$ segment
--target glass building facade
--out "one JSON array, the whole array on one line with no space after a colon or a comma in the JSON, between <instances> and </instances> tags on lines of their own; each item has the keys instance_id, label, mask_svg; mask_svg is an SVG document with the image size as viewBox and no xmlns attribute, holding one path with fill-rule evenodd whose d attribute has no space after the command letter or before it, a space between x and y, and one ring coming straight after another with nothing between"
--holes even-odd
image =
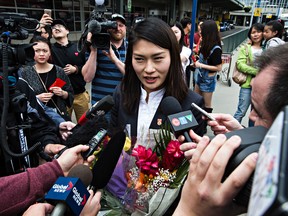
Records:
<instances>
[{"instance_id":1,"label":"glass building facade","mask_svg":"<svg viewBox=\"0 0 288 216\"><path fill-rule=\"evenodd\" d=\"M85 22L89 17L91 12L94 8L94 5L91 5L89 0L72 0L68 1L58 0L12 0L0 0L0 12L7 12L20 13L27 14L29 18L34 18L40 20L45 8L52 9L52 15L53 19L61 19L65 21L68 26L70 31L81 31ZM111 11L111 5L107 5L107 12Z\"/></svg>"}]
</instances>

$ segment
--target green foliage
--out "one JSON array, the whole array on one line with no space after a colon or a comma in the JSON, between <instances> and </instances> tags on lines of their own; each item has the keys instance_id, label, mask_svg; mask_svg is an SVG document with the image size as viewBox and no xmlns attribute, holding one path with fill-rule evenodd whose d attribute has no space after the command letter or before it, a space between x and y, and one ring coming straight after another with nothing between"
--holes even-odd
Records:
<instances>
[{"instance_id":1,"label":"green foliage","mask_svg":"<svg viewBox=\"0 0 288 216\"><path fill-rule=\"evenodd\" d=\"M160 157L164 151L171 140L172 139L171 134L171 129L169 124L164 124L164 127L162 124L162 126L159 133L158 134L154 134L154 138L156 143L155 148L154 147L153 152L156 152L157 156Z\"/></svg>"}]
</instances>

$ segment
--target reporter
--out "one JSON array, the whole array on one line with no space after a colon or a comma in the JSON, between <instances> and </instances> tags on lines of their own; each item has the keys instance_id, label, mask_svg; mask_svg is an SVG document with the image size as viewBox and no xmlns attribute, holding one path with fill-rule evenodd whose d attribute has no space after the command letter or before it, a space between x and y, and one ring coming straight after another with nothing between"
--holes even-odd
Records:
<instances>
[{"instance_id":1,"label":"reporter","mask_svg":"<svg viewBox=\"0 0 288 216\"><path fill-rule=\"evenodd\" d=\"M224 212L227 214L227 209L233 207L231 203L236 194L242 188L249 177L254 170L256 165L257 153L253 153L247 157L243 161L230 175L222 184L221 181L226 165L234 150L239 146L240 140L234 137L226 141L223 135L217 135L208 146L209 138L196 136L195 133L190 131L190 135L195 143L186 143L181 145L181 150L185 151L185 155L191 159L189 174L183 190L181 199L177 209L174 215L219 215ZM262 126L269 128L272 124L274 120L285 105L288 105L288 72L287 70L288 64L287 60L288 56L288 44L280 45L276 48L270 48L269 52L264 51L261 56L257 58L255 62L259 69L258 73L251 83L252 87L252 92L251 96L253 108L249 117L255 124L255 126ZM236 119L227 114L211 114L217 121L208 121L208 125L210 125L214 133L224 133L243 128ZM178 139L183 141L183 136Z\"/></svg>"},{"instance_id":2,"label":"reporter","mask_svg":"<svg viewBox=\"0 0 288 216\"><path fill-rule=\"evenodd\" d=\"M44 195L52 186L59 176L67 176L69 172L76 164L85 164L90 165L95 158L92 154L85 162L80 152L84 152L89 149L89 146L79 145L62 152L64 153L56 160L51 161L53 162L48 162L35 168L28 168L26 172L0 178L0 196L6 199L0 199L0 215L14 215L22 212L32 204L36 202L36 200L44 196Z\"/></svg>"},{"instance_id":3,"label":"reporter","mask_svg":"<svg viewBox=\"0 0 288 216\"><path fill-rule=\"evenodd\" d=\"M180 201L173 215L175 216L192 215L203 215L207 216L212 215L236 215L246 210L232 202L233 199L245 184L256 167L257 153L253 153L246 157L242 163L222 182L222 178L227 164L234 150L240 145L241 141L240 137L234 136L227 140L227 138L221 134L211 140L205 135L199 142L190 161L190 165L188 177L183 188Z\"/></svg>"}]
</instances>

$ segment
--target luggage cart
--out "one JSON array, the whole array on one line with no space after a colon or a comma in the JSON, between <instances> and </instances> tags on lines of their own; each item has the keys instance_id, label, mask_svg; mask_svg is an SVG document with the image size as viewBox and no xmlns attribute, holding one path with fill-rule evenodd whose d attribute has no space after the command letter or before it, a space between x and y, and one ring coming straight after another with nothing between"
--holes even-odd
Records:
<instances>
[{"instance_id":1,"label":"luggage cart","mask_svg":"<svg viewBox=\"0 0 288 216\"><path fill-rule=\"evenodd\" d=\"M232 83L231 80L230 76L229 78L230 73L230 69L232 60L232 53L222 53L222 57L221 55L222 61L222 70L217 73L217 79L218 81L220 77L221 79L221 81L227 83L230 88Z\"/></svg>"}]
</instances>

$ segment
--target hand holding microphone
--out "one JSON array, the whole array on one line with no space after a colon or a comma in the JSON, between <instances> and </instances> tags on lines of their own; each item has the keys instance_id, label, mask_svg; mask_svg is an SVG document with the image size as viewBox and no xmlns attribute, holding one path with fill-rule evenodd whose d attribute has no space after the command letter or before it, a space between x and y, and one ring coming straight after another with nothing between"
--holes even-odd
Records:
<instances>
[{"instance_id":1,"label":"hand holding microphone","mask_svg":"<svg viewBox=\"0 0 288 216\"><path fill-rule=\"evenodd\" d=\"M181 106L177 99L171 96L167 96L169 97L164 98L161 103L161 108L164 114L168 116L168 120L175 135L177 137L183 134L187 142L192 142L192 141L188 133L189 130L198 125L198 123L191 111L192 110L183 111Z\"/></svg>"},{"instance_id":2,"label":"hand holding microphone","mask_svg":"<svg viewBox=\"0 0 288 216\"><path fill-rule=\"evenodd\" d=\"M70 210L76 215L80 215L81 212L91 194L86 189L90 183L92 179L92 175L91 171L89 167L82 164L79 164L71 169L67 177L59 177L52 187L48 192L45 197L46 200L56 205L52 212L51 216L59 216L64 215L66 211Z\"/></svg>"}]
</instances>

